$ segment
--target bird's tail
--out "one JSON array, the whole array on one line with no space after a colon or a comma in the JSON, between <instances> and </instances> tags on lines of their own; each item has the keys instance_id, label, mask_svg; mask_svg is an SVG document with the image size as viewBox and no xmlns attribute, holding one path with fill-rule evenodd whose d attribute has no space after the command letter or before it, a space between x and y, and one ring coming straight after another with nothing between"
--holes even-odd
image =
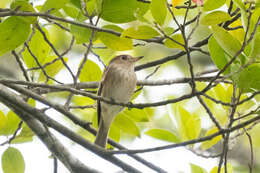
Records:
<instances>
[{"instance_id":1,"label":"bird's tail","mask_svg":"<svg viewBox=\"0 0 260 173\"><path fill-rule=\"evenodd\" d=\"M105 126L102 119L101 119L98 132L97 133L96 138L94 143L97 145L99 145L101 147L105 148L106 146L108 136L109 128L105 127Z\"/></svg>"}]
</instances>

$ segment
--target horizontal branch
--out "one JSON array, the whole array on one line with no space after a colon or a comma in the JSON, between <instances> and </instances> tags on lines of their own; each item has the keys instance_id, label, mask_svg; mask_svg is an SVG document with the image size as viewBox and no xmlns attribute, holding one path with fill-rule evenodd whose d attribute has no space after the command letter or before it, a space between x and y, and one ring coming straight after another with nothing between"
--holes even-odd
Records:
<instances>
[{"instance_id":1,"label":"horizontal branch","mask_svg":"<svg viewBox=\"0 0 260 173\"><path fill-rule=\"evenodd\" d=\"M160 65L172 60L175 60L187 54L186 53L185 51L181 51L177 53L177 54L169 56L166 57L161 59L149 62L145 64L140 65L135 67L135 70L138 71L143 69L148 68L155 66ZM211 35L209 36L203 40L200 41L191 46L190 51L190 52L197 51L195 48L198 47L200 47L207 44L208 43L208 39L209 39Z\"/></svg>"},{"instance_id":2,"label":"horizontal branch","mask_svg":"<svg viewBox=\"0 0 260 173\"><path fill-rule=\"evenodd\" d=\"M30 82L20 80L6 79L0 79L0 83L6 83L23 85L32 87L49 88L47 89L59 90L63 91L64 89L64 87L72 87L75 85L72 83L68 84L64 84L52 85L42 83ZM159 86L177 84L182 84L189 83L191 79L192 78L186 77L182 77L184 78L167 79L157 80L147 80L149 79L142 80L138 80L137 85L140 86ZM79 89L94 89L98 88L99 84L99 82L80 82L82 83L77 83L76 88ZM211 80L214 76L210 76L208 77L195 77L194 80L200 82L206 82Z\"/></svg>"},{"instance_id":3,"label":"horizontal branch","mask_svg":"<svg viewBox=\"0 0 260 173\"><path fill-rule=\"evenodd\" d=\"M17 109L33 117L40 121L42 123L54 129L68 138L80 145L96 154L110 162L113 163L126 171L137 173L141 172L139 171L135 168L123 162L117 158L116 157L107 155L105 150L102 148L90 142L84 138L77 134L67 127L54 120L44 113L37 109L33 107L24 101L22 100L21 96L19 96L13 93L7 89L7 88L0 85L0 99L2 103L10 107L15 110ZM19 116L19 111L17 112ZM30 120L29 118L28 121Z\"/></svg>"},{"instance_id":4,"label":"horizontal branch","mask_svg":"<svg viewBox=\"0 0 260 173\"><path fill-rule=\"evenodd\" d=\"M83 27L91 29L96 31L108 33L118 36L121 36L121 33L113 30L101 28L91 24L87 23L78 22L70 19L59 17L52 15L48 13L32 12L19 11L13 10L14 11L11 10L7 11L0 11L0 17L15 16L33 16L50 19L67 23L72 24ZM156 37L155 38L147 39L137 39L140 40L148 42L162 43L162 38Z\"/></svg>"},{"instance_id":5,"label":"horizontal branch","mask_svg":"<svg viewBox=\"0 0 260 173\"><path fill-rule=\"evenodd\" d=\"M219 130L219 131L210 135L192 140L187 141L179 143L173 144L168 145L164 146L157 147L144 149L128 150L110 151L106 151L110 154L133 154L151 152L158 151L162 150L171 149L179 147L183 147L189 145L199 143L213 139L215 137L222 135L226 133L230 133L236 130L246 127L246 126L259 120L260 120L260 115L259 115L255 117L237 125L230 128L226 129Z\"/></svg>"},{"instance_id":6,"label":"horizontal branch","mask_svg":"<svg viewBox=\"0 0 260 173\"><path fill-rule=\"evenodd\" d=\"M35 109L36 111L33 113L29 109L30 106L17 95L11 93L7 88L2 85L0 85L0 101L14 111L32 130L41 140L51 152L52 153L66 166L71 173L85 173L83 172L97 173L98 171L88 167L70 153L60 141L50 132L48 130L45 125L41 123L41 122L34 118L37 113L37 116L40 111ZM46 116L45 114L44 117Z\"/></svg>"}]
</instances>

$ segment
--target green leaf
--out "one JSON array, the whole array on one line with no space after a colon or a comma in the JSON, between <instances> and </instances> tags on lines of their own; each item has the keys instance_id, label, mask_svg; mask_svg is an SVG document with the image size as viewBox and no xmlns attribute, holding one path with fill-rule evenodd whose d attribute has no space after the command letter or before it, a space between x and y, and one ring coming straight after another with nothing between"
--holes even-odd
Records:
<instances>
[{"instance_id":1,"label":"green leaf","mask_svg":"<svg viewBox=\"0 0 260 173\"><path fill-rule=\"evenodd\" d=\"M121 131L120 130L116 125L112 124L110 127L109 132L109 138L113 139L114 141L119 142L120 138ZM109 147L114 148L112 146Z\"/></svg>"},{"instance_id":2,"label":"green leaf","mask_svg":"<svg viewBox=\"0 0 260 173\"><path fill-rule=\"evenodd\" d=\"M130 22L136 20L136 16L138 15L140 16L144 15L147 11L149 7L149 4L144 3L136 1L137 0L103 0L103 6L101 16L101 18L107 21L114 23L123 23Z\"/></svg>"},{"instance_id":3,"label":"green leaf","mask_svg":"<svg viewBox=\"0 0 260 173\"><path fill-rule=\"evenodd\" d=\"M156 30L149 26L145 25L142 25L138 26L133 26L125 30L122 34L122 36L131 37L131 38L140 39L149 39L159 35L159 34Z\"/></svg>"},{"instance_id":4,"label":"green leaf","mask_svg":"<svg viewBox=\"0 0 260 173\"><path fill-rule=\"evenodd\" d=\"M104 62L106 64L108 64L111 59L116 55L116 53L115 55L116 51L111 49L104 49L94 48L92 49L94 53L98 55ZM103 45L104 44L100 45L103 46Z\"/></svg>"},{"instance_id":5,"label":"green leaf","mask_svg":"<svg viewBox=\"0 0 260 173\"><path fill-rule=\"evenodd\" d=\"M136 136L140 137L140 131L139 129L133 121L129 118L123 114L118 114L120 115L117 115L113 123L116 126L121 130L125 132L126 133Z\"/></svg>"},{"instance_id":6,"label":"green leaf","mask_svg":"<svg viewBox=\"0 0 260 173\"><path fill-rule=\"evenodd\" d=\"M212 27L213 35L215 39L216 39L218 43L225 51L226 52L232 57L236 55L236 53L240 50L242 46L240 42L234 37L224 29L216 25L215 25L213 26ZM245 60L245 56L242 54L240 54L238 58L239 60L243 62Z\"/></svg>"},{"instance_id":7,"label":"green leaf","mask_svg":"<svg viewBox=\"0 0 260 173\"><path fill-rule=\"evenodd\" d=\"M3 153L2 158L2 168L4 173L24 173L25 169L25 164L24 159L21 153L18 149L11 147L10 147Z\"/></svg>"},{"instance_id":8,"label":"green leaf","mask_svg":"<svg viewBox=\"0 0 260 173\"><path fill-rule=\"evenodd\" d=\"M20 8L17 10L22 11L31 12L35 12L35 11L32 5L26 0L16 0L10 5L12 6L10 6L12 10L14 10L18 7ZM37 17L23 17L19 16L19 18L23 19L24 21L29 23L32 24L36 22L37 21Z\"/></svg>"},{"instance_id":9,"label":"green leaf","mask_svg":"<svg viewBox=\"0 0 260 173\"><path fill-rule=\"evenodd\" d=\"M71 5L72 4L79 9L81 9L81 0L70 0Z\"/></svg>"},{"instance_id":10,"label":"green leaf","mask_svg":"<svg viewBox=\"0 0 260 173\"><path fill-rule=\"evenodd\" d=\"M233 173L233 169L231 164L229 163L227 163L227 172L229 173ZM210 172L211 173L218 173L218 167L217 166L213 168ZM225 171L224 167L221 167L221 169L220 173L225 173Z\"/></svg>"},{"instance_id":11,"label":"green leaf","mask_svg":"<svg viewBox=\"0 0 260 173\"><path fill-rule=\"evenodd\" d=\"M260 64L253 64L247 67L248 68L243 69L239 76L238 83L237 83L239 88L242 89L243 92L253 91L256 90L260 90Z\"/></svg>"},{"instance_id":12,"label":"green leaf","mask_svg":"<svg viewBox=\"0 0 260 173\"><path fill-rule=\"evenodd\" d=\"M203 142L201 146L203 150L206 150L210 148L220 141L222 138L220 134L219 136L217 136L210 140ZM216 127L215 127L211 129L206 132L205 136L208 136L213 134L219 131L218 130Z\"/></svg>"},{"instance_id":13,"label":"green leaf","mask_svg":"<svg viewBox=\"0 0 260 173\"><path fill-rule=\"evenodd\" d=\"M15 139L10 142L13 144L17 144L22 143L29 142L33 141L33 138L34 134L30 128L25 124L23 124L22 130L20 134L19 135L15 137Z\"/></svg>"},{"instance_id":14,"label":"green leaf","mask_svg":"<svg viewBox=\"0 0 260 173\"><path fill-rule=\"evenodd\" d=\"M55 9L53 10L56 11L61 8L63 8L66 4L67 2L68 4L69 0L46 0L42 7L40 11L43 12L45 12L51 9Z\"/></svg>"},{"instance_id":15,"label":"green leaf","mask_svg":"<svg viewBox=\"0 0 260 173\"><path fill-rule=\"evenodd\" d=\"M31 40L28 45L29 45L30 49L34 56L36 56L38 61L42 66L46 58L49 54L51 50L51 48L46 41L45 41L43 36L40 31L36 30ZM37 67L39 67L38 66L35 60L31 54L29 52L26 48L22 55L25 63L28 68ZM43 28L42 28L48 39L49 38L49 34L47 29Z\"/></svg>"},{"instance_id":16,"label":"green leaf","mask_svg":"<svg viewBox=\"0 0 260 173\"><path fill-rule=\"evenodd\" d=\"M165 45L166 46L170 48L177 48L183 50L185 50L185 48L179 44L175 42L170 39L167 38L164 43ZM182 34L176 34L170 37L172 38L172 39L182 44L184 44L184 40Z\"/></svg>"},{"instance_id":17,"label":"green leaf","mask_svg":"<svg viewBox=\"0 0 260 173\"><path fill-rule=\"evenodd\" d=\"M83 11L82 13L81 8L77 8L73 3L67 3L63 8L64 12L69 16L77 20L78 21L84 21L88 18L85 16L84 17Z\"/></svg>"},{"instance_id":18,"label":"green leaf","mask_svg":"<svg viewBox=\"0 0 260 173\"><path fill-rule=\"evenodd\" d=\"M141 87L142 88L141 86L136 86L136 89L133 95L132 96L131 101L135 100L140 94L142 91Z\"/></svg>"},{"instance_id":19,"label":"green leaf","mask_svg":"<svg viewBox=\"0 0 260 173\"><path fill-rule=\"evenodd\" d=\"M103 0L95 0L95 9L97 14L100 14L102 11L103 4Z\"/></svg>"},{"instance_id":20,"label":"green leaf","mask_svg":"<svg viewBox=\"0 0 260 173\"><path fill-rule=\"evenodd\" d=\"M6 117L7 117L7 121L5 129L5 135L8 135L13 134L18 127L19 122L20 124L20 119L13 111L9 111Z\"/></svg>"},{"instance_id":21,"label":"green leaf","mask_svg":"<svg viewBox=\"0 0 260 173\"><path fill-rule=\"evenodd\" d=\"M212 37L209 39L208 46L211 58L215 64L218 68L218 69L222 69L228 62L231 59L226 55L225 54L225 53L221 46L218 43L214 37ZM223 73L226 74L230 72L230 67Z\"/></svg>"},{"instance_id":22,"label":"green leaf","mask_svg":"<svg viewBox=\"0 0 260 173\"><path fill-rule=\"evenodd\" d=\"M259 45L260 41L260 30L258 30L258 31L255 35L252 42L252 46L251 51L249 57L252 58L260 59L260 43Z\"/></svg>"},{"instance_id":23,"label":"green leaf","mask_svg":"<svg viewBox=\"0 0 260 173\"><path fill-rule=\"evenodd\" d=\"M199 116L195 114L191 114L186 110L180 106L179 109L180 123L182 124L179 124L179 128L182 139L183 140L189 140L197 138L200 134L201 128L201 123L200 118Z\"/></svg>"},{"instance_id":24,"label":"green leaf","mask_svg":"<svg viewBox=\"0 0 260 173\"><path fill-rule=\"evenodd\" d=\"M166 35L170 35L174 32L174 28L172 27L166 27L162 28L162 29Z\"/></svg>"},{"instance_id":25,"label":"green leaf","mask_svg":"<svg viewBox=\"0 0 260 173\"><path fill-rule=\"evenodd\" d=\"M0 112L0 135L5 135L6 134L5 130L6 132L7 122L7 118L3 112L1 110Z\"/></svg>"},{"instance_id":26,"label":"green leaf","mask_svg":"<svg viewBox=\"0 0 260 173\"><path fill-rule=\"evenodd\" d=\"M146 130L145 134L154 138L165 141L174 143L179 142L180 142L180 141L179 137L175 135L175 134L168 130L162 129L151 129L147 131Z\"/></svg>"},{"instance_id":27,"label":"green leaf","mask_svg":"<svg viewBox=\"0 0 260 173\"><path fill-rule=\"evenodd\" d=\"M101 28L107 29L114 30L114 31L119 32L119 33L124 31L124 29L116 25L108 24L110 25L105 25Z\"/></svg>"},{"instance_id":28,"label":"green leaf","mask_svg":"<svg viewBox=\"0 0 260 173\"><path fill-rule=\"evenodd\" d=\"M123 114L129 118L135 121L136 122L147 122L149 121L149 117L145 109L140 109L132 108L131 110L127 109L126 109L121 113Z\"/></svg>"},{"instance_id":29,"label":"green leaf","mask_svg":"<svg viewBox=\"0 0 260 173\"><path fill-rule=\"evenodd\" d=\"M102 74L102 72L97 64L90 60L87 60L87 61L83 67L83 68L80 74L79 79L82 83L83 82L97 81L101 80Z\"/></svg>"},{"instance_id":30,"label":"green leaf","mask_svg":"<svg viewBox=\"0 0 260 173\"><path fill-rule=\"evenodd\" d=\"M29 97L28 104L31 105L33 107L37 106L36 105L36 101L34 99L30 98Z\"/></svg>"},{"instance_id":31,"label":"green leaf","mask_svg":"<svg viewBox=\"0 0 260 173\"><path fill-rule=\"evenodd\" d=\"M96 6L96 0L88 0L86 4L87 8L87 11L89 16L93 16L96 15L96 8L95 10Z\"/></svg>"},{"instance_id":32,"label":"green leaf","mask_svg":"<svg viewBox=\"0 0 260 173\"><path fill-rule=\"evenodd\" d=\"M153 17L158 24L163 25L166 18L167 12L167 1L165 0L152 0L150 5L150 9Z\"/></svg>"},{"instance_id":33,"label":"green leaf","mask_svg":"<svg viewBox=\"0 0 260 173\"><path fill-rule=\"evenodd\" d=\"M226 0L206 0L204 4L203 5L203 10L205 11L209 11L219 8L225 4Z\"/></svg>"},{"instance_id":34,"label":"green leaf","mask_svg":"<svg viewBox=\"0 0 260 173\"><path fill-rule=\"evenodd\" d=\"M207 173L207 171L203 168L200 167L200 166L190 163L191 171L191 173Z\"/></svg>"},{"instance_id":35,"label":"green leaf","mask_svg":"<svg viewBox=\"0 0 260 173\"><path fill-rule=\"evenodd\" d=\"M131 39L127 38L120 37L113 34L111 34L103 32L99 32L98 34L98 38L109 48L113 50L122 51L126 50L130 50L133 49L133 41ZM101 27L103 28L117 31L118 33L118 30L122 30L121 28L115 25L108 25Z\"/></svg>"},{"instance_id":36,"label":"green leaf","mask_svg":"<svg viewBox=\"0 0 260 173\"><path fill-rule=\"evenodd\" d=\"M58 60L56 61L50 65L46 66L45 68L45 72L46 72L48 76L54 77L64 66L63 62L60 60ZM37 80L41 81L45 81L46 79L46 77L42 71L40 71L39 79ZM51 62L58 57L55 56L50 56L49 58L48 56L45 62L45 63L50 62ZM68 59L69 58L64 57L63 58L66 63Z\"/></svg>"},{"instance_id":37,"label":"green leaf","mask_svg":"<svg viewBox=\"0 0 260 173\"><path fill-rule=\"evenodd\" d=\"M90 41L92 31L91 30L91 29L75 25L71 25L71 32L76 39L76 43L78 44L87 43ZM97 34L94 34L94 36L93 41L97 40L96 39L95 35Z\"/></svg>"},{"instance_id":38,"label":"green leaf","mask_svg":"<svg viewBox=\"0 0 260 173\"><path fill-rule=\"evenodd\" d=\"M244 3L243 4L242 0L233 0L234 4L240 8L241 15L241 19L244 30L246 30L248 21L248 16L246 11L246 7Z\"/></svg>"},{"instance_id":39,"label":"green leaf","mask_svg":"<svg viewBox=\"0 0 260 173\"><path fill-rule=\"evenodd\" d=\"M238 6L240 9L245 10L246 10L246 8L242 0L233 0L233 1L237 7Z\"/></svg>"},{"instance_id":40,"label":"green leaf","mask_svg":"<svg viewBox=\"0 0 260 173\"><path fill-rule=\"evenodd\" d=\"M96 101L88 97L82 96L73 96L72 99L73 103L75 103L75 105L82 106L94 104Z\"/></svg>"},{"instance_id":41,"label":"green leaf","mask_svg":"<svg viewBox=\"0 0 260 173\"><path fill-rule=\"evenodd\" d=\"M13 50L25 42L29 35L31 30L30 25L30 24L26 22L22 19L18 17L9 17L1 23L0 24L0 56L7 52L11 50Z\"/></svg>"},{"instance_id":42,"label":"green leaf","mask_svg":"<svg viewBox=\"0 0 260 173\"><path fill-rule=\"evenodd\" d=\"M209 13L203 16L200 21L200 24L205 25L215 25L231 19L233 18L227 13L223 11L215 11L210 13Z\"/></svg>"},{"instance_id":43,"label":"green leaf","mask_svg":"<svg viewBox=\"0 0 260 173\"><path fill-rule=\"evenodd\" d=\"M213 89L216 95L217 99L218 99L224 102L230 102L231 100L232 95L233 91L234 90L230 87L224 86L226 85L219 84L215 86L214 89Z\"/></svg>"}]
</instances>

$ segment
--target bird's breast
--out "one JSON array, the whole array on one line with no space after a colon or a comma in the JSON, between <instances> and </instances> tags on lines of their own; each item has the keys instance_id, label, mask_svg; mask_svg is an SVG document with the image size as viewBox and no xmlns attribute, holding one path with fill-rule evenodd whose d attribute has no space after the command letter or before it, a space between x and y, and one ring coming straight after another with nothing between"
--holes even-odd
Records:
<instances>
[{"instance_id":1,"label":"bird's breast","mask_svg":"<svg viewBox=\"0 0 260 173\"><path fill-rule=\"evenodd\" d=\"M107 97L119 102L129 102L134 92L136 85L136 83L137 81L135 72L132 70L121 69L117 69L108 74L109 75L113 75L113 77L108 80L104 81L102 96Z\"/></svg>"}]
</instances>

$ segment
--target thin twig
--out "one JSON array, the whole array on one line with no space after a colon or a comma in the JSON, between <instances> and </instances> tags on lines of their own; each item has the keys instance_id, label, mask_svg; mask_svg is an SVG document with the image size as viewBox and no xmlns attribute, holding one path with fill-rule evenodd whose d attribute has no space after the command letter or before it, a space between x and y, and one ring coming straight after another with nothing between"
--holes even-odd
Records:
<instances>
[{"instance_id":1,"label":"thin twig","mask_svg":"<svg viewBox=\"0 0 260 173\"><path fill-rule=\"evenodd\" d=\"M26 81L30 81L30 78L26 70L26 68L25 68L21 59L15 51L14 49L12 52L12 53L14 56L19 66L23 73L23 75L26 80Z\"/></svg>"},{"instance_id":2,"label":"thin twig","mask_svg":"<svg viewBox=\"0 0 260 173\"><path fill-rule=\"evenodd\" d=\"M251 157L249 165L248 163L249 169L249 173L252 173L253 171L254 161L254 157L253 144L251 135L249 134L245 128L244 129L244 130L248 138L250 146L250 153Z\"/></svg>"},{"instance_id":3,"label":"thin twig","mask_svg":"<svg viewBox=\"0 0 260 173\"><path fill-rule=\"evenodd\" d=\"M69 66L67 64L64 59L54 46L47 37L47 35L45 33L38 24L36 26L39 31L40 31L43 36L43 37L46 42L52 49L55 54L61 61L66 68L68 70L74 80L75 77Z\"/></svg>"}]
</instances>

